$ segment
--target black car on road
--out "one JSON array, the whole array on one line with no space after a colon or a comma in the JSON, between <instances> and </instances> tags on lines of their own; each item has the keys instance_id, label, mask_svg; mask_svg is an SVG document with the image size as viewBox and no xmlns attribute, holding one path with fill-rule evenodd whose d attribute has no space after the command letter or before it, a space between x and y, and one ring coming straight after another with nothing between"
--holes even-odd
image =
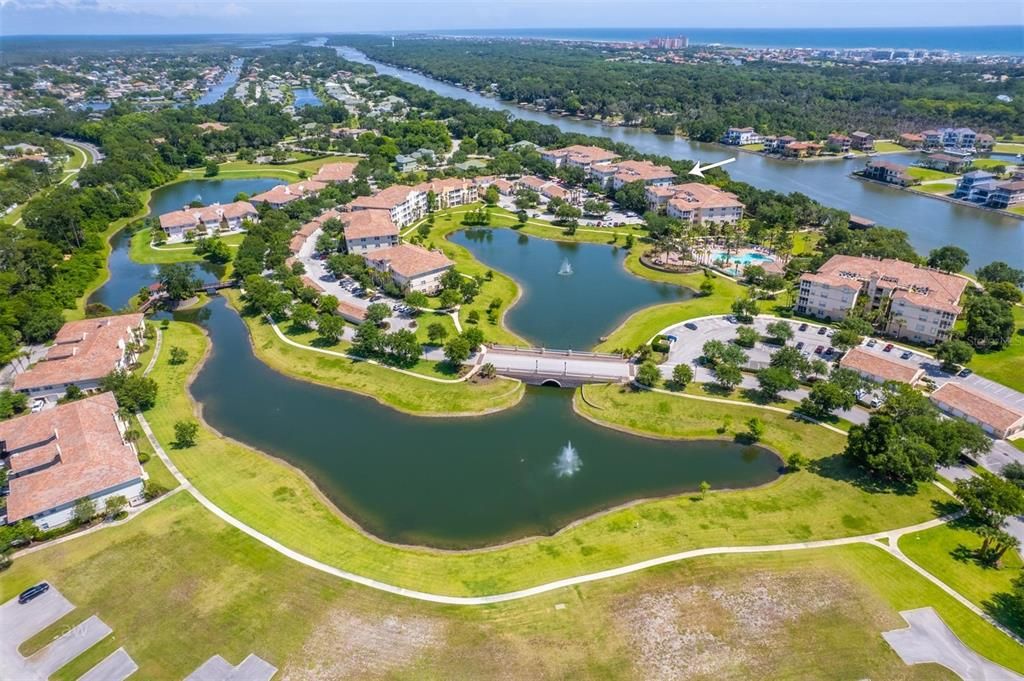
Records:
<instances>
[{"instance_id":1,"label":"black car on road","mask_svg":"<svg viewBox=\"0 0 1024 681\"><path fill-rule=\"evenodd\" d=\"M18 598L19 604L24 604L47 592L50 587L48 583L44 582L27 589L20 594Z\"/></svg>"}]
</instances>

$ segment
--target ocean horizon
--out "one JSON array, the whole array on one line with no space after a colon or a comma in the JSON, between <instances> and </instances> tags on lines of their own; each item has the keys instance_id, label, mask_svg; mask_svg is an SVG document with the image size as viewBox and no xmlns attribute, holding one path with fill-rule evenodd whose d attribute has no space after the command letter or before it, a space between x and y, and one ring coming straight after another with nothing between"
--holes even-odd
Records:
<instances>
[{"instance_id":1,"label":"ocean horizon","mask_svg":"<svg viewBox=\"0 0 1024 681\"><path fill-rule=\"evenodd\" d=\"M651 38L682 35L687 37L692 45L718 44L736 47L761 48L815 48L830 49L859 48L944 50L963 54L1024 55L1024 25L1012 26L857 28L744 28L664 27L641 28L530 28L433 30L426 33L455 37L523 38L604 42L644 42Z\"/></svg>"}]
</instances>

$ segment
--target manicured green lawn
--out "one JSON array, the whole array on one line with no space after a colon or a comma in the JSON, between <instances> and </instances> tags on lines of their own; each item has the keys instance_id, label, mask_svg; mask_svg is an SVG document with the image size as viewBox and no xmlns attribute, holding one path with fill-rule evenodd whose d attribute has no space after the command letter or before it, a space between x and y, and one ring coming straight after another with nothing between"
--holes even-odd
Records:
<instances>
[{"instance_id":1,"label":"manicured green lawn","mask_svg":"<svg viewBox=\"0 0 1024 681\"><path fill-rule=\"evenodd\" d=\"M480 382L440 383L418 378L362 361L329 355L285 344L262 317L242 315L252 337L253 348L259 359L275 370L297 378L370 396L386 405L407 413L430 416L453 415L470 415L505 409L518 403L525 390L521 383L505 380L493 380ZM453 379L436 363L423 361L420 372L440 378ZM180 334L187 338L197 357L201 357L205 342L193 333ZM306 345L312 342L315 334L307 333L294 336L293 340ZM233 304L240 307L237 292L225 290L224 294ZM340 344L330 349L343 352L348 344Z\"/></svg>"},{"instance_id":2,"label":"manicured green lawn","mask_svg":"<svg viewBox=\"0 0 1024 681\"><path fill-rule=\"evenodd\" d=\"M946 183L942 183L926 184L916 185L910 188L914 191L931 194L939 194L944 195L951 194L955 189L955 183Z\"/></svg>"},{"instance_id":3,"label":"manicured green lawn","mask_svg":"<svg viewBox=\"0 0 1024 681\"><path fill-rule=\"evenodd\" d=\"M933 180L946 179L955 180L958 176L955 174L922 167L912 166L907 168L908 175L917 179L924 180Z\"/></svg>"},{"instance_id":4,"label":"manicured green lawn","mask_svg":"<svg viewBox=\"0 0 1024 681\"><path fill-rule=\"evenodd\" d=\"M167 264L179 262L200 262L203 258L194 253L194 246L184 243L166 244L159 246L152 246L152 229L146 228L138 229L132 236L130 247L130 256L133 261L145 264ZM218 238L230 247L235 248L244 240L244 234L237 233L224 236Z\"/></svg>"},{"instance_id":5,"label":"manicured green lawn","mask_svg":"<svg viewBox=\"0 0 1024 681\"><path fill-rule=\"evenodd\" d=\"M993 151L997 153L1008 153L1013 154L1024 153L1024 143L1020 143L1016 142L1012 143L1000 142L994 143Z\"/></svg>"},{"instance_id":6,"label":"manicured green lawn","mask_svg":"<svg viewBox=\"0 0 1024 681\"><path fill-rule=\"evenodd\" d=\"M1001 159L981 158L971 161L971 170L987 170L996 167L1005 167L1014 165L1014 162Z\"/></svg>"},{"instance_id":7,"label":"manicured green lawn","mask_svg":"<svg viewBox=\"0 0 1024 681\"><path fill-rule=\"evenodd\" d=\"M813 253L822 237L821 232L807 231L793 232L793 241L792 254L796 256Z\"/></svg>"},{"instance_id":8,"label":"manicured green lawn","mask_svg":"<svg viewBox=\"0 0 1024 681\"><path fill-rule=\"evenodd\" d=\"M1024 391L1024 307L1014 306L1015 332L1009 344L1001 351L980 354L976 354L969 365L971 369L983 376L1019 391Z\"/></svg>"},{"instance_id":9,"label":"manicured green lawn","mask_svg":"<svg viewBox=\"0 0 1024 681\"><path fill-rule=\"evenodd\" d=\"M908 557L960 593L1020 634L1024 634L1024 620L1015 621L1000 610L994 597L1012 591L1011 581L1021 574L1022 561L1018 553L1011 549L1004 555L1000 569L982 566L974 558L973 553L981 544L981 539L974 533L963 527L946 525L904 536L900 539L899 547Z\"/></svg>"},{"instance_id":10,"label":"manicured green lawn","mask_svg":"<svg viewBox=\"0 0 1024 681\"><path fill-rule=\"evenodd\" d=\"M881 152L899 152L906 151L906 148L894 142L884 141L876 141L874 145L876 151Z\"/></svg>"},{"instance_id":11,"label":"manicured green lawn","mask_svg":"<svg viewBox=\"0 0 1024 681\"><path fill-rule=\"evenodd\" d=\"M344 156L328 156L308 159L286 164L257 164L245 161L230 161L219 165L220 170L217 176L208 179L227 179L247 177L272 177L281 179L287 182L295 182L302 179L301 173L305 171L308 176L312 176L324 164L344 161L357 162L359 158ZM184 170L182 175L190 179L203 178L205 174L205 167Z\"/></svg>"},{"instance_id":12,"label":"manicured green lawn","mask_svg":"<svg viewBox=\"0 0 1024 681\"><path fill-rule=\"evenodd\" d=\"M278 667L281 678L627 678L684 677L698 661L708 678L871 678L919 681L955 678L936 665L905 666L879 634L905 625L896 611L932 605L961 639L991 659L1023 671L1018 651L1005 637L879 548L861 545L810 551L701 558L495 606L455 608L403 599L352 584L293 562L217 519L186 494L178 494L129 523L18 559L0 581L0 597L5 600L32 583L47 579L76 605L73 622L95 614L114 629L112 635L55 675L55 679L74 679L120 645L141 666L135 676L156 681L182 679L215 653L236 664L253 652Z\"/></svg>"},{"instance_id":13,"label":"manicured green lawn","mask_svg":"<svg viewBox=\"0 0 1024 681\"><path fill-rule=\"evenodd\" d=\"M765 148L763 143L756 143L754 144L741 145L740 148L745 150L757 152L757 151L761 151Z\"/></svg>"},{"instance_id":14,"label":"manicured green lawn","mask_svg":"<svg viewBox=\"0 0 1024 681\"><path fill-rule=\"evenodd\" d=\"M193 484L221 508L293 549L333 565L404 586L460 595L497 593L699 546L778 543L858 534L915 523L935 516L934 502L943 500L938 489L926 484L915 496L868 492L850 481L853 476L834 455L842 448L843 437L820 427L768 417L762 410L729 407L736 428L753 414L767 423L765 442L785 455L796 450L820 462L820 472L805 470L758 489L714 494L704 501L685 495L643 503L585 520L553 536L492 549L452 554L383 544L363 534L330 508L300 472L202 427L196 448L168 450L175 463ZM671 435L681 437L717 437L713 430L722 422L708 404L661 395L647 403L644 396L619 395L617 386L588 392L588 396L610 404L597 418L622 420L627 427L672 428ZM177 345L189 350L189 360L178 366L161 359L152 375L160 384L160 400L146 416L164 446L173 441L173 423L193 415L193 406L182 386L208 342L198 328L175 321L165 333L164 346ZM651 410L661 420L648 424L643 421ZM265 342L259 335L254 343L258 348ZM668 402L666 415L660 402Z\"/></svg>"}]
</instances>

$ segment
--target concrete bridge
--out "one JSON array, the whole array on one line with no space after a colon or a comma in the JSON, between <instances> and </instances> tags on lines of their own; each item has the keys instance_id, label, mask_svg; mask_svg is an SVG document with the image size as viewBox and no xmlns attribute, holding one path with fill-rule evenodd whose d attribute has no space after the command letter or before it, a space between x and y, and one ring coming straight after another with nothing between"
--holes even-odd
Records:
<instances>
[{"instance_id":1,"label":"concrete bridge","mask_svg":"<svg viewBox=\"0 0 1024 681\"><path fill-rule=\"evenodd\" d=\"M635 373L635 365L628 360L613 354L539 348L525 348L514 346L491 345L480 361L493 364L499 374L519 379L528 384L562 387L575 387L590 383L624 382L632 379Z\"/></svg>"}]
</instances>

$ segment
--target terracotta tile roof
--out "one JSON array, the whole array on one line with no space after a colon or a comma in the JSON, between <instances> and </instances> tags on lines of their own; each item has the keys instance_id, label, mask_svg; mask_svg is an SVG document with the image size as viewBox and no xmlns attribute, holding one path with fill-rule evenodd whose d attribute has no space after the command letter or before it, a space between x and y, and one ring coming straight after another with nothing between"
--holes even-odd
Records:
<instances>
[{"instance_id":1,"label":"terracotta tile roof","mask_svg":"<svg viewBox=\"0 0 1024 681\"><path fill-rule=\"evenodd\" d=\"M340 301L337 307L337 311L339 315L348 320L358 323L366 319L366 312L364 308L345 301Z\"/></svg>"},{"instance_id":2,"label":"terracotta tile roof","mask_svg":"<svg viewBox=\"0 0 1024 681\"><path fill-rule=\"evenodd\" d=\"M692 210L696 208L723 207L744 207L734 194L721 190L716 187L700 183L686 183L668 187L673 190L669 203L682 210Z\"/></svg>"},{"instance_id":3,"label":"terracotta tile roof","mask_svg":"<svg viewBox=\"0 0 1024 681\"><path fill-rule=\"evenodd\" d=\"M946 382L931 394L931 400L945 404L981 422L1001 431L1006 431L1017 425L1024 417L1024 411L1012 407L996 401L974 390L953 382Z\"/></svg>"},{"instance_id":4,"label":"terracotta tile roof","mask_svg":"<svg viewBox=\"0 0 1024 681\"><path fill-rule=\"evenodd\" d=\"M248 201L237 201L223 206L223 216L226 218L244 218L250 216L258 215L256 208Z\"/></svg>"},{"instance_id":5,"label":"terracotta tile roof","mask_svg":"<svg viewBox=\"0 0 1024 681\"><path fill-rule=\"evenodd\" d=\"M432 271L453 266L454 262L441 253L410 244L401 244L397 246L372 251L364 256L367 261L382 265L386 263L393 272L410 279Z\"/></svg>"},{"instance_id":6,"label":"terracotta tile roof","mask_svg":"<svg viewBox=\"0 0 1024 681\"><path fill-rule=\"evenodd\" d=\"M321 166L317 173L311 178L315 181L327 183L338 182L346 182L351 180L357 164L352 162L338 162L334 163L327 163Z\"/></svg>"},{"instance_id":7,"label":"terracotta tile roof","mask_svg":"<svg viewBox=\"0 0 1024 681\"><path fill-rule=\"evenodd\" d=\"M675 173L668 166L660 166L648 161L637 161L627 160L622 162L597 165L591 169L595 172L605 175L612 174L618 181L626 183L639 180L646 182L652 182L660 180L670 180L675 178Z\"/></svg>"},{"instance_id":8,"label":"terracotta tile roof","mask_svg":"<svg viewBox=\"0 0 1024 681\"><path fill-rule=\"evenodd\" d=\"M872 376L885 380L899 381L905 383L912 383L922 374L923 370L911 365L901 363L884 357L877 353L870 352L860 348L852 348L840 361L841 367L864 372Z\"/></svg>"},{"instance_id":9,"label":"terracotta tile roof","mask_svg":"<svg viewBox=\"0 0 1024 681\"><path fill-rule=\"evenodd\" d=\"M542 188L551 182L536 176L525 176L520 178L518 182L528 188L539 192Z\"/></svg>"},{"instance_id":10,"label":"terracotta tile roof","mask_svg":"<svg viewBox=\"0 0 1024 681\"><path fill-rule=\"evenodd\" d=\"M416 188L404 185L394 185L376 193L372 196L358 197L350 204L353 209L367 209L374 208L390 210L404 203L409 200L411 194L420 193Z\"/></svg>"},{"instance_id":11,"label":"terracotta tile roof","mask_svg":"<svg viewBox=\"0 0 1024 681\"><path fill-rule=\"evenodd\" d=\"M167 230L182 227L192 227L196 225L196 217L192 212L185 210L178 210L159 215L159 222L162 229Z\"/></svg>"},{"instance_id":12,"label":"terracotta tile roof","mask_svg":"<svg viewBox=\"0 0 1024 681\"><path fill-rule=\"evenodd\" d=\"M123 440L115 419L117 405L112 392L94 396L0 423L0 439L5 441L14 475L10 480L10 494L7 500L8 520L14 522L74 502L79 499L141 478L142 472L135 450Z\"/></svg>"},{"instance_id":13,"label":"terracotta tile roof","mask_svg":"<svg viewBox=\"0 0 1024 681\"><path fill-rule=\"evenodd\" d=\"M114 370L124 354L124 346L131 340L129 330L139 328L143 322L143 315L138 313L81 320L65 324L57 334L54 345L48 350L46 358L15 378L14 389L21 390L97 380Z\"/></svg>"},{"instance_id":14,"label":"terracotta tile roof","mask_svg":"<svg viewBox=\"0 0 1024 681\"><path fill-rule=\"evenodd\" d=\"M969 282L963 278L895 259L880 259L836 254L819 268L818 274L852 279L860 282L871 281L884 288L904 290L912 294L899 296L921 306L959 312L958 302Z\"/></svg>"},{"instance_id":15,"label":"terracotta tile roof","mask_svg":"<svg viewBox=\"0 0 1024 681\"><path fill-rule=\"evenodd\" d=\"M261 203L265 202L274 205L283 205L301 198L301 196L293 193L289 190L288 185L278 185L266 191L249 198L254 203Z\"/></svg>"},{"instance_id":16,"label":"terracotta tile roof","mask_svg":"<svg viewBox=\"0 0 1024 681\"><path fill-rule=\"evenodd\" d=\"M436 194L444 194L460 190L474 190L476 185L472 181L459 178L445 178L424 182L415 186L414 189L424 192L432 191Z\"/></svg>"},{"instance_id":17,"label":"terracotta tile roof","mask_svg":"<svg viewBox=\"0 0 1024 681\"><path fill-rule=\"evenodd\" d=\"M391 218L389 211L378 209L356 211L348 214L342 219L344 226L344 233L346 240L391 236L398 237L398 230Z\"/></svg>"},{"instance_id":18,"label":"terracotta tile roof","mask_svg":"<svg viewBox=\"0 0 1024 681\"><path fill-rule=\"evenodd\" d=\"M568 198L570 194L567 190L560 186L552 183L545 186L541 189L541 193L548 198L558 198L564 200Z\"/></svg>"},{"instance_id":19,"label":"terracotta tile roof","mask_svg":"<svg viewBox=\"0 0 1024 681\"><path fill-rule=\"evenodd\" d=\"M612 160L618 156L616 153L596 146L578 145L572 145L563 148L545 151L544 154L562 158L570 158L579 163L590 164L603 162Z\"/></svg>"},{"instance_id":20,"label":"terracotta tile roof","mask_svg":"<svg viewBox=\"0 0 1024 681\"><path fill-rule=\"evenodd\" d=\"M324 292L325 290L322 284L317 281L306 275L301 276L301 281L304 286L311 288L319 292Z\"/></svg>"},{"instance_id":21,"label":"terracotta tile roof","mask_svg":"<svg viewBox=\"0 0 1024 681\"><path fill-rule=\"evenodd\" d=\"M858 281L829 274L812 273L808 272L801 275L801 281L809 281L815 283L824 284L833 287L838 287L847 288L857 292L861 289L861 285Z\"/></svg>"}]
</instances>

